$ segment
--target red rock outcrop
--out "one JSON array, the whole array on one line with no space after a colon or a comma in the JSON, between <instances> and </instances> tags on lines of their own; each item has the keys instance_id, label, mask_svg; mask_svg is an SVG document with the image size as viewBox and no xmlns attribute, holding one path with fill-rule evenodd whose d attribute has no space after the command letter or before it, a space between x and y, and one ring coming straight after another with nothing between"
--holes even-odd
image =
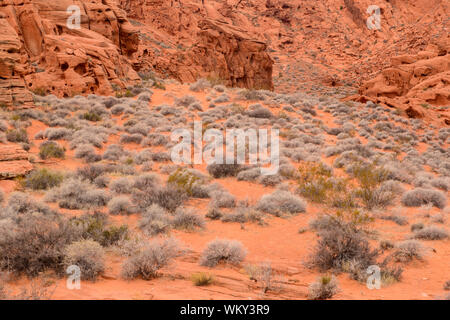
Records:
<instances>
[{"instance_id":1,"label":"red rock outcrop","mask_svg":"<svg viewBox=\"0 0 450 320\"><path fill-rule=\"evenodd\" d=\"M63 0L57 1L35 0L2 0L0 4L0 36L2 40L0 44L0 103L21 103L31 101L31 96L26 89L42 94L47 93L54 93L60 96L71 96L77 94L97 93L106 94L112 93L112 84L120 87L139 79L131 64L132 54L137 51L139 41L138 32L128 21L125 14L113 1L107 0ZM72 5L80 7L80 29L68 28L67 20L74 13L66 10Z\"/></svg>"},{"instance_id":2,"label":"red rock outcrop","mask_svg":"<svg viewBox=\"0 0 450 320\"><path fill-rule=\"evenodd\" d=\"M392 66L382 71L378 76L371 80L364 83L360 88L359 93L367 97L373 101L395 106L403 109L408 116L414 118L422 118L428 115L435 118L438 117L445 123L446 119L450 119L448 110L439 108L450 104L450 43L449 39L441 39L440 45L429 45L426 50L414 55L403 55L391 58L391 62Z\"/></svg>"},{"instance_id":3,"label":"red rock outcrop","mask_svg":"<svg viewBox=\"0 0 450 320\"><path fill-rule=\"evenodd\" d=\"M216 78L228 86L255 88L273 89L272 74L273 61L267 51L267 41L248 25L248 21L243 20L234 24L230 17L233 17L232 8L225 2L219 5L206 2L203 6L201 1L184 1L154 0L150 1L138 0L120 0L121 5L127 12L130 18L137 19L142 35L142 40L138 55L139 67L144 70L153 70L161 74L177 79L182 82L192 82L201 77Z\"/></svg>"},{"instance_id":4,"label":"red rock outcrop","mask_svg":"<svg viewBox=\"0 0 450 320\"><path fill-rule=\"evenodd\" d=\"M7 179L26 174L32 170L33 166L28 160L28 153L21 148L20 146L16 145L0 145L0 179Z\"/></svg>"}]
</instances>

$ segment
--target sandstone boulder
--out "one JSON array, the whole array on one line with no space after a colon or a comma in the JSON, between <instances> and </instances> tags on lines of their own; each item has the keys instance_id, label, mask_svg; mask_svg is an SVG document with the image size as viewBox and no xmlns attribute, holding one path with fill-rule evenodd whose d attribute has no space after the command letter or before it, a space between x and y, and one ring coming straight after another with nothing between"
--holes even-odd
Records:
<instances>
[{"instance_id":1,"label":"sandstone boulder","mask_svg":"<svg viewBox=\"0 0 450 320\"><path fill-rule=\"evenodd\" d=\"M28 153L19 146L17 145L0 145L0 179L8 179L27 174L33 169L33 165L28 161Z\"/></svg>"}]
</instances>

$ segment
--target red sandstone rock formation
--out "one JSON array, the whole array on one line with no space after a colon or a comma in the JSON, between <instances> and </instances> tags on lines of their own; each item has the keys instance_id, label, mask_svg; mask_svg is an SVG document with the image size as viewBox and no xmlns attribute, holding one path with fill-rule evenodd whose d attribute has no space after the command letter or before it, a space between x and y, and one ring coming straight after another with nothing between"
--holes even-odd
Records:
<instances>
[{"instance_id":1,"label":"red sandstone rock formation","mask_svg":"<svg viewBox=\"0 0 450 320\"><path fill-rule=\"evenodd\" d=\"M415 55L404 55L391 58L392 66L382 71L378 76L371 80L364 83L360 89L360 94L368 97L373 101L401 107L409 117L416 118L422 118L428 115L433 118L441 118L441 121L446 124L450 118L449 110L444 109L440 109L439 106L450 105L450 41L447 39L442 39L440 45L429 45L427 49Z\"/></svg>"},{"instance_id":2,"label":"red sandstone rock formation","mask_svg":"<svg viewBox=\"0 0 450 320\"><path fill-rule=\"evenodd\" d=\"M33 166L28 160L28 153L21 148L20 146L16 145L0 145L0 179L7 179L26 174L32 170Z\"/></svg>"},{"instance_id":3,"label":"red sandstone rock formation","mask_svg":"<svg viewBox=\"0 0 450 320\"><path fill-rule=\"evenodd\" d=\"M0 103L23 103L31 100L31 95L25 89L44 94L53 93L63 96L92 93L112 94L112 85L121 86L139 79L137 73L132 69L130 59L137 49L139 41L137 31L127 20L124 12L112 1L90 0L92 1L68 0L50 1L42 0L5 0L0 2L0 77ZM81 29L68 29L67 20L73 14L66 9L71 5L76 5L80 8L81 18Z\"/></svg>"},{"instance_id":4,"label":"red sandstone rock formation","mask_svg":"<svg viewBox=\"0 0 450 320\"><path fill-rule=\"evenodd\" d=\"M179 2L166 0L155 0L151 1L137 0L120 0L121 6L127 11L130 18L138 20L133 22L139 25L142 37L138 58L139 68L146 70L153 70L161 74L177 79L182 82L192 82L201 77L216 78L228 86L255 88L273 89L272 74L273 60L267 52L267 45L265 39L249 25L245 19L233 24L234 13L231 6L225 2L221 4L205 2L205 7L200 1L188 0Z\"/></svg>"}]
</instances>

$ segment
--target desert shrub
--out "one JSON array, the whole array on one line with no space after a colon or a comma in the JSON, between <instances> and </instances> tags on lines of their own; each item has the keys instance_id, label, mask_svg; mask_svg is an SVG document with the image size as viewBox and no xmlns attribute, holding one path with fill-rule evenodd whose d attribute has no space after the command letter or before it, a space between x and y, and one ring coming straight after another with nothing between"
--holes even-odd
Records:
<instances>
[{"instance_id":1,"label":"desert shrub","mask_svg":"<svg viewBox=\"0 0 450 320\"><path fill-rule=\"evenodd\" d=\"M0 221L0 269L20 274L24 273L29 276L36 276L40 273L50 269L60 273L64 255L64 248L69 244L79 239L79 234L68 221L59 216L51 215L41 215L34 213L23 213L20 218L16 218L9 222L4 220Z\"/></svg>"},{"instance_id":2,"label":"desert shrub","mask_svg":"<svg viewBox=\"0 0 450 320\"><path fill-rule=\"evenodd\" d=\"M223 215L219 208L215 207L210 207L208 210L207 215L206 213L205 217L210 219L213 220L220 220Z\"/></svg>"},{"instance_id":3,"label":"desert shrub","mask_svg":"<svg viewBox=\"0 0 450 320\"><path fill-rule=\"evenodd\" d=\"M252 168L250 169L244 170L239 172L237 175L237 180L240 181L255 181L260 177L261 173L261 169L259 168Z\"/></svg>"},{"instance_id":4,"label":"desert shrub","mask_svg":"<svg viewBox=\"0 0 450 320\"><path fill-rule=\"evenodd\" d=\"M52 171L46 168L40 168L33 171L26 176L24 182L25 186L34 190L43 190L51 188L57 186L62 182L64 177L61 173Z\"/></svg>"},{"instance_id":5,"label":"desert shrub","mask_svg":"<svg viewBox=\"0 0 450 320\"><path fill-rule=\"evenodd\" d=\"M363 164L359 163L353 165L351 169L351 173L358 181L360 186L356 191L356 195L360 198L367 209L372 209L378 207L382 208L392 203L395 196L389 189L388 186L380 187L381 184L388 179L389 175L388 171L373 164Z\"/></svg>"},{"instance_id":6,"label":"desert shrub","mask_svg":"<svg viewBox=\"0 0 450 320\"><path fill-rule=\"evenodd\" d=\"M135 210L128 197L126 196L119 196L113 198L108 202L107 206L110 214L116 215L117 214L125 214L125 215L134 213L136 211Z\"/></svg>"},{"instance_id":7,"label":"desert shrub","mask_svg":"<svg viewBox=\"0 0 450 320\"><path fill-rule=\"evenodd\" d=\"M152 154L152 156L151 160L158 162L163 162L170 161L171 159L171 157L169 153L165 152L156 152Z\"/></svg>"},{"instance_id":8,"label":"desert shrub","mask_svg":"<svg viewBox=\"0 0 450 320\"><path fill-rule=\"evenodd\" d=\"M341 221L334 224L332 228L321 229L318 233L319 239L313 254L310 259L311 266L316 267L322 271L334 270L339 271L347 271L347 264L351 262L358 265L359 270L365 270L368 266L373 265L378 254L377 250L371 250L369 243L362 232L352 223Z\"/></svg>"},{"instance_id":9,"label":"desert shrub","mask_svg":"<svg viewBox=\"0 0 450 320\"><path fill-rule=\"evenodd\" d=\"M198 92L205 90L203 89L211 88L211 84L208 80L201 78L194 82L196 83L191 84L189 88L191 91Z\"/></svg>"},{"instance_id":10,"label":"desert shrub","mask_svg":"<svg viewBox=\"0 0 450 320\"><path fill-rule=\"evenodd\" d=\"M449 280L445 282L443 288L444 286L444 290L450 290L450 280Z\"/></svg>"},{"instance_id":11,"label":"desert shrub","mask_svg":"<svg viewBox=\"0 0 450 320\"><path fill-rule=\"evenodd\" d=\"M100 155L96 154L93 146L84 144L77 147L75 151L75 158L81 159L85 159L86 162L96 162L100 161L102 157Z\"/></svg>"},{"instance_id":12,"label":"desert shrub","mask_svg":"<svg viewBox=\"0 0 450 320\"><path fill-rule=\"evenodd\" d=\"M171 220L166 211L157 204L153 204L143 213L139 221L138 225L140 229L144 231L147 235L152 236L160 234L166 234L170 231L171 227Z\"/></svg>"},{"instance_id":13,"label":"desert shrub","mask_svg":"<svg viewBox=\"0 0 450 320\"><path fill-rule=\"evenodd\" d=\"M299 166L298 175L299 193L306 198L314 202L323 203L329 203L337 207L341 207L345 206L350 207L354 206L352 195L349 190L348 182L345 179L332 178L332 170L322 163L308 162L304 162Z\"/></svg>"},{"instance_id":14,"label":"desert shrub","mask_svg":"<svg viewBox=\"0 0 450 320\"><path fill-rule=\"evenodd\" d=\"M235 196L226 191L222 190L218 190L210 192L211 202L210 201L210 206L220 208L231 208L235 207L236 204L236 200Z\"/></svg>"},{"instance_id":15,"label":"desert shrub","mask_svg":"<svg viewBox=\"0 0 450 320\"><path fill-rule=\"evenodd\" d=\"M123 113L125 109L126 106L122 104L118 104L111 107L111 113L114 115L119 115Z\"/></svg>"},{"instance_id":16,"label":"desert shrub","mask_svg":"<svg viewBox=\"0 0 450 320\"><path fill-rule=\"evenodd\" d=\"M128 225L122 225L118 226L114 225L109 225L108 220L108 215L104 213L96 212L93 214L85 214L81 216L72 218L70 221L81 233L81 237L84 239L90 239L99 243L103 246L109 246L117 244L120 240L128 239L129 235Z\"/></svg>"},{"instance_id":17,"label":"desert shrub","mask_svg":"<svg viewBox=\"0 0 450 320\"><path fill-rule=\"evenodd\" d=\"M203 198L209 195L204 196L201 191L201 185L205 183L205 178L199 175L194 174L193 172L186 169L179 168L169 176L168 180L168 184L173 184L184 191L188 196L196 196L200 195Z\"/></svg>"},{"instance_id":18,"label":"desert shrub","mask_svg":"<svg viewBox=\"0 0 450 320\"><path fill-rule=\"evenodd\" d=\"M176 211L173 219L171 223L174 228L177 229L189 231L193 231L197 229L203 229L205 226L205 222L202 216L195 214L192 209L186 209L179 206Z\"/></svg>"},{"instance_id":19,"label":"desert shrub","mask_svg":"<svg viewBox=\"0 0 450 320\"><path fill-rule=\"evenodd\" d=\"M380 249L384 250L388 250L394 248L394 243L392 241L388 240L383 240L381 241L380 242Z\"/></svg>"},{"instance_id":20,"label":"desert shrub","mask_svg":"<svg viewBox=\"0 0 450 320\"><path fill-rule=\"evenodd\" d=\"M310 285L308 289L308 299L315 300L332 298L338 291L338 286L337 281L335 277L331 275L325 275L327 276L322 276L315 282Z\"/></svg>"},{"instance_id":21,"label":"desert shrub","mask_svg":"<svg viewBox=\"0 0 450 320\"><path fill-rule=\"evenodd\" d=\"M81 115L81 119L82 119L94 122L101 121L102 119L102 117L98 114L97 113L88 111L89 112L86 112Z\"/></svg>"},{"instance_id":22,"label":"desert shrub","mask_svg":"<svg viewBox=\"0 0 450 320\"><path fill-rule=\"evenodd\" d=\"M192 104L198 102L198 100L194 97L190 95L186 95L180 98L176 98L174 104L176 106L182 106L187 107Z\"/></svg>"},{"instance_id":23,"label":"desert shrub","mask_svg":"<svg viewBox=\"0 0 450 320\"><path fill-rule=\"evenodd\" d=\"M388 179L389 175L388 171L383 168L378 167L374 164L367 164L357 163L352 166L351 173L360 183L361 187L366 188L374 188L380 184Z\"/></svg>"},{"instance_id":24,"label":"desert shrub","mask_svg":"<svg viewBox=\"0 0 450 320\"><path fill-rule=\"evenodd\" d=\"M49 202L57 202L61 208L72 209L77 209L98 207L105 206L110 199L110 195L106 192L100 189L96 189L94 186L87 182L72 178L66 180L57 187L50 190L46 195L45 199Z\"/></svg>"},{"instance_id":25,"label":"desert shrub","mask_svg":"<svg viewBox=\"0 0 450 320\"><path fill-rule=\"evenodd\" d=\"M65 156L65 149L55 142L51 141L47 141L47 142L42 143L39 148L39 157L44 160L46 159L53 158L59 158L63 159Z\"/></svg>"},{"instance_id":26,"label":"desert shrub","mask_svg":"<svg viewBox=\"0 0 450 320\"><path fill-rule=\"evenodd\" d=\"M445 218L444 214L440 213L433 215L431 219L431 220L433 223L437 223L444 224L446 219Z\"/></svg>"},{"instance_id":27,"label":"desert shrub","mask_svg":"<svg viewBox=\"0 0 450 320\"><path fill-rule=\"evenodd\" d=\"M65 128L49 128L45 129L46 130L42 132L42 138L46 138L49 140L56 140L65 139L71 135L72 133L73 132L69 129Z\"/></svg>"},{"instance_id":28,"label":"desert shrub","mask_svg":"<svg viewBox=\"0 0 450 320\"><path fill-rule=\"evenodd\" d=\"M216 103L215 104L228 102L230 101L230 97L226 94L224 93L222 94L212 102Z\"/></svg>"},{"instance_id":29,"label":"desert shrub","mask_svg":"<svg viewBox=\"0 0 450 320\"><path fill-rule=\"evenodd\" d=\"M14 217L21 214L30 213L34 213L39 214L46 215L50 216L56 214L48 206L39 201L34 199L27 194L22 192L14 192L10 194L7 204L0 213L0 216L10 216Z\"/></svg>"},{"instance_id":30,"label":"desert shrub","mask_svg":"<svg viewBox=\"0 0 450 320\"><path fill-rule=\"evenodd\" d=\"M413 225L412 223L410 230L411 228L412 233L413 232L423 229L425 227L423 223L415 223Z\"/></svg>"},{"instance_id":31,"label":"desert shrub","mask_svg":"<svg viewBox=\"0 0 450 320\"><path fill-rule=\"evenodd\" d=\"M424 205L431 204L436 207L442 209L446 206L447 199L445 195L441 191L430 189L418 188L414 189L406 192L403 196L401 200L402 204L408 207L418 207Z\"/></svg>"},{"instance_id":32,"label":"desert shrub","mask_svg":"<svg viewBox=\"0 0 450 320\"><path fill-rule=\"evenodd\" d=\"M227 177L232 176L236 176L242 168L241 165L237 164L209 164L206 169L207 169L208 173L215 178Z\"/></svg>"},{"instance_id":33,"label":"desert shrub","mask_svg":"<svg viewBox=\"0 0 450 320\"><path fill-rule=\"evenodd\" d=\"M124 194L131 193L132 183L129 178L125 177L112 181L109 186L109 188L113 191L120 194Z\"/></svg>"},{"instance_id":34,"label":"desert shrub","mask_svg":"<svg viewBox=\"0 0 450 320\"><path fill-rule=\"evenodd\" d=\"M121 157L129 155L129 153L123 149L123 147L119 145L115 144L112 144L108 146L106 150L102 155L103 159L118 161Z\"/></svg>"},{"instance_id":35,"label":"desert shrub","mask_svg":"<svg viewBox=\"0 0 450 320\"><path fill-rule=\"evenodd\" d=\"M138 95L137 100L139 101L150 102L152 97L152 93L148 92L142 92Z\"/></svg>"},{"instance_id":36,"label":"desert shrub","mask_svg":"<svg viewBox=\"0 0 450 320\"><path fill-rule=\"evenodd\" d=\"M187 196L185 192L174 186L170 185L164 186L157 186L154 188L146 190L142 190L135 188L132 193L133 201L139 208L143 209L147 208L153 204L157 204L168 211L173 212L187 200Z\"/></svg>"},{"instance_id":37,"label":"desert shrub","mask_svg":"<svg viewBox=\"0 0 450 320\"><path fill-rule=\"evenodd\" d=\"M433 187L441 189L445 191L449 191L450 189L450 177L439 177L432 180L431 179L431 184Z\"/></svg>"},{"instance_id":38,"label":"desert shrub","mask_svg":"<svg viewBox=\"0 0 450 320\"><path fill-rule=\"evenodd\" d=\"M86 280L95 280L97 276L104 272L105 268L104 255L104 250L100 244L92 240L82 240L73 243L66 247L65 252L63 263L66 268L72 265L77 265L80 269L81 275L81 279Z\"/></svg>"},{"instance_id":39,"label":"desert shrub","mask_svg":"<svg viewBox=\"0 0 450 320\"><path fill-rule=\"evenodd\" d=\"M170 140L169 139L167 136L159 133L151 133L142 141L141 145L144 146L163 146L168 144Z\"/></svg>"},{"instance_id":40,"label":"desert shrub","mask_svg":"<svg viewBox=\"0 0 450 320\"><path fill-rule=\"evenodd\" d=\"M284 214L296 214L301 213L306 211L306 205L305 201L289 192L290 191L277 190L271 194L263 196L258 202L255 209L278 216Z\"/></svg>"},{"instance_id":41,"label":"desert shrub","mask_svg":"<svg viewBox=\"0 0 450 320\"><path fill-rule=\"evenodd\" d=\"M393 254L394 259L398 262L409 262L415 259L419 260L423 260L424 248L420 242L416 240L406 240L396 244L396 249Z\"/></svg>"},{"instance_id":42,"label":"desert shrub","mask_svg":"<svg viewBox=\"0 0 450 320\"><path fill-rule=\"evenodd\" d=\"M449 233L444 229L433 226L428 226L430 227L425 227L419 230L414 232L413 237L413 238L417 239L430 240L440 240L445 239L449 237Z\"/></svg>"},{"instance_id":43,"label":"desert shrub","mask_svg":"<svg viewBox=\"0 0 450 320\"><path fill-rule=\"evenodd\" d=\"M191 280L195 286L206 286L212 284L214 280L214 278L211 274L203 272L198 272L200 273L195 273L191 275Z\"/></svg>"},{"instance_id":44,"label":"desert shrub","mask_svg":"<svg viewBox=\"0 0 450 320\"><path fill-rule=\"evenodd\" d=\"M333 214L322 214L317 218L309 222L309 227L314 230L318 231L339 229L343 224L347 224L353 226L357 228L373 220L368 214L364 212L357 209L351 210L338 210Z\"/></svg>"},{"instance_id":45,"label":"desert shrub","mask_svg":"<svg viewBox=\"0 0 450 320\"><path fill-rule=\"evenodd\" d=\"M4 132L7 131L8 127L8 123L6 121L2 120L0 120L0 131Z\"/></svg>"},{"instance_id":46,"label":"desert shrub","mask_svg":"<svg viewBox=\"0 0 450 320\"><path fill-rule=\"evenodd\" d=\"M145 173L135 177L133 182L132 187L142 191L146 191L146 190L150 191L161 184L159 177L156 174L152 173Z\"/></svg>"},{"instance_id":47,"label":"desert shrub","mask_svg":"<svg viewBox=\"0 0 450 320\"><path fill-rule=\"evenodd\" d=\"M260 224L264 224L264 216L261 212L254 209L255 208L247 207L237 207L234 212L229 213L225 214L221 217L221 221L224 222L236 222L240 223L251 222L256 222Z\"/></svg>"},{"instance_id":48,"label":"desert shrub","mask_svg":"<svg viewBox=\"0 0 450 320\"><path fill-rule=\"evenodd\" d=\"M20 142L25 143L29 143L29 141L27 133L25 129L21 128L22 129L11 129L6 131L6 137L9 142L16 142L14 143Z\"/></svg>"},{"instance_id":49,"label":"desert shrub","mask_svg":"<svg viewBox=\"0 0 450 320\"><path fill-rule=\"evenodd\" d=\"M399 225L403 226L408 224L408 220L407 217L396 214L393 214L389 215L383 215L379 217L384 220L389 220L394 222Z\"/></svg>"},{"instance_id":50,"label":"desert shrub","mask_svg":"<svg viewBox=\"0 0 450 320\"><path fill-rule=\"evenodd\" d=\"M384 208L392 203L395 197L391 192L382 190L381 188L373 188L375 189L363 187L356 190L355 195L360 198L367 209L380 208Z\"/></svg>"},{"instance_id":51,"label":"desert shrub","mask_svg":"<svg viewBox=\"0 0 450 320\"><path fill-rule=\"evenodd\" d=\"M258 182L267 187L268 186L275 186L283 181L283 177L277 174L272 174L274 175L262 175L258 178Z\"/></svg>"},{"instance_id":52,"label":"desert shrub","mask_svg":"<svg viewBox=\"0 0 450 320\"><path fill-rule=\"evenodd\" d=\"M256 265L250 264L245 266L244 269L248 275L250 279L254 281L261 287L262 293L266 294L265 293L269 291L274 292L278 292L282 290L282 278L274 273L270 262L264 262Z\"/></svg>"},{"instance_id":53,"label":"desert shrub","mask_svg":"<svg viewBox=\"0 0 450 320\"><path fill-rule=\"evenodd\" d=\"M330 215L326 214L322 215L321 214L318 218L314 219L309 222L309 227L314 230L318 231L320 230L324 230L329 228L333 228L334 224L338 223L335 218Z\"/></svg>"},{"instance_id":54,"label":"desert shrub","mask_svg":"<svg viewBox=\"0 0 450 320\"><path fill-rule=\"evenodd\" d=\"M217 239L212 241L211 241L203 252L200 260L200 264L204 266L210 267L214 267L218 264L222 262L237 265L243 261L246 255L246 249L244 249L241 243L235 240Z\"/></svg>"},{"instance_id":55,"label":"desert shrub","mask_svg":"<svg viewBox=\"0 0 450 320\"><path fill-rule=\"evenodd\" d=\"M161 242L153 241L145 245L143 248L126 260L122 266L122 277L129 280L140 277L145 280L149 280L158 276L158 271L169 264L172 260L180 254L180 250L178 245L173 239L168 239Z\"/></svg>"},{"instance_id":56,"label":"desert shrub","mask_svg":"<svg viewBox=\"0 0 450 320\"><path fill-rule=\"evenodd\" d=\"M247 113L249 117L258 118L263 118L269 119L273 116L270 110L266 108L259 104L255 104L250 106L248 111L247 112Z\"/></svg>"},{"instance_id":57,"label":"desert shrub","mask_svg":"<svg viewBox=\"0 0 450 320\"><path fill-rule=\"evenodd\" d=\"M246 89L239 91L238 94L241 99L248 100L265 100L266 98L266 97L263 92L264 91L254 90L249 90Z\"/></svg>"},{"instance_id":58,"label":"desert shrub","mask_svg":"<svg viewBox=\"0 0 450 320\"><path fill-rule=\"evenodd\" d=\"M138 133L133 133L135 134L122 134L120 137L119 142L122 143L133 143L140 144L142 141L144 137L143 135Z\"/></svg>"},{"instance_id":59,"label":"desert shrub","mask_svg":"<svg viewBox=\"0 0 450 320\"><path fill-rule=\"evenodd\" d=\"M90 182L94 182L97 178L105 174L113 171L113 166L101 163L97 163L95 164L91 164L77 169L76 176L82 179L87 180Z\"/></svg>"}]
</instances>

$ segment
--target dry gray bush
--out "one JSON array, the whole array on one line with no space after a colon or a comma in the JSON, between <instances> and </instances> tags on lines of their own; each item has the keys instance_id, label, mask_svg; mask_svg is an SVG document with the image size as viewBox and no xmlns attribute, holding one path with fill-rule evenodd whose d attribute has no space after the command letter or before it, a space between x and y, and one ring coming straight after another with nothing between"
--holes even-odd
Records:
<instances>
[{"instance_id":1,"label":"dry gray bush","mask_svg":"<svg viewBox=\"0 0 450 320\"><path fill-rule=\"evenodd\" d=\"M104 254L104 250L102 246L97 242L88 239L75 242L66 247L64 259L63 263L66 268L72 265L75 265L79 267L81 272L81 280L95 280L97 276L104 272L105 268Z\"/></svg>"},{"instance_id":2,"label":"dry gray bush","mask_svg":"<svg viewBox=\"0 0 450 320\"><path fill-rule=\"evenodd\" d=\"M206 249L204 250L200 259L200 264L204 266L210 267L214 267L218 264L222 262L231 264L236 265L240 264L244 259L246 255L246 250L239 241L233 240L220 239L216 239L208 243Z\"/></svg>"}]
</instances>

